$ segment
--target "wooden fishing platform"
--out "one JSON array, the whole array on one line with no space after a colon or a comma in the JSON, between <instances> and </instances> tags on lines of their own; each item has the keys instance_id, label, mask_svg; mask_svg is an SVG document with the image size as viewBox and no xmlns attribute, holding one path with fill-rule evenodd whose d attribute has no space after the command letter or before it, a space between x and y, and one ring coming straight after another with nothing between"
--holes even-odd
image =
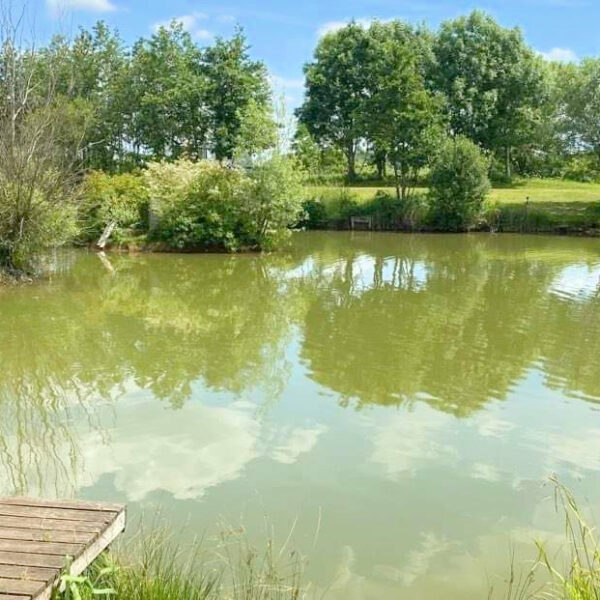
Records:
<instances>
[{"instance_id":1,"label":"wooden fishing platform","mask_svg":"<svg viewBox=\"0 0 600 600\"><path fill-rule=\"evenodd\" d=\"M67 571L72 575L80 575L101 552L107 548L125 528L126 514L124 505L82 501L52 501L24 498L0 497L0 600L50 600L53 588L60 582L60 576Z\"/></svg>"}]
</instances>

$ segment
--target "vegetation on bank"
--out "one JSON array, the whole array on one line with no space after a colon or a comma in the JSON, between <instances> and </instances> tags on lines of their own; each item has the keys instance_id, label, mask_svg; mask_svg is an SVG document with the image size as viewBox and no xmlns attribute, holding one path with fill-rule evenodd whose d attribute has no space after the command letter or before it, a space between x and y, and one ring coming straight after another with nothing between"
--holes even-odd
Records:
<instances>
[{"instance_id":1,"label":"vegetation on bank","mask_svg":"<svg viewBox=\"0 0 600 600\"><path fill-rule=\"evenodd\" d=\"M152 533L135 538L120 549L103 554L81 577L63 576L64 593L56 593L57 600L89 600L100 597L114 600L298 600L303 597L304 586L302 580L304 561L298 553L286 546L275 547L273 541L269 541L262 550L250 545L241 530L224 530L212 544L201 540L182 545L174 542L169 534L160 529L154 529Z\"/></svg>"},{"instance_id":2,"label":"vegetation on bank","mask_svg":"<svg viewBox=\"0 0 600 600\"><path fill-rule=\"evenodd\" d=\"M343 227L351 216L372 216L376 229L455 231L471 230L588 232L598 228L596 205L577 211L527 202L511 205L495 199L512 188L497 189L484 201L488 180L509 186L515 178L550 177L587 182L600 181L600 136L597 131L599 59L587 59L576 65L550 64L531 49L518 29L504 29L489 16L478 11L446 22L435 32L397 20L363 25L353 22L322 37L305 69L305 100L297 112L298 126L292 141L275 106L265 65L252 59L242 30L201 48L177 21L127 47L117 32L100 22L90 30L81 29L72 41L57 35L45 46L25 42L21 24L0 23L0 269L12 278L33 273L35 256L60 244L95 242L108 226L114 244L181 250L274 249L291 227ZM360 182L361 178L390 183L393 189L362 203L345 189L331 201L302 189L300 183Z\"/></svg>"},{"instance_id":3,"label":"vegetation on bank","mask_svg":"<svg viewBox=\"0 0 600 600\"><path fill-rule=\"evenodd\" d=\"M557 179L515 179L511 185L496 186L491 189L482 205L482 209L471 229L488 231L530 233L566 233L586 235L598 235L600 228L600 184L574 182ZM323 229L349 229L351 216L371 216L374 230L427 231L435 229L428 219L428 189L424 184L415 189L409 201L402 202L396 199L392 185L386 182L377 187L376 182L368 181L364 185L342 186L308 186L306 192L308 199L304 205L308 215L304 223L308 228Z\"/></svg>"},{"instance_id":4,"label":"vegetation on bank","mask_svg":"<svg viewBox=\"0 0 600 600\"><path fill-rule=\"evenodd\" d=\"M114 223L113 240L117 245L132 243L139 247L152 242L159 248L183 250L215 250L236 251L242 249L268 249L274 247L288 235L290 227L297 222L302 210L302 195L301 180L290 159L279 154L270 158L256 162L251 171L236 167L227 167L215 161L207 160L196 162L183 158L173 163L163 162L150 163L141 174L110 175L95 171L85 180L80 220L84 225L78 238L85 243L95 243L107 226Z\"/></svg>"}]
</instances>

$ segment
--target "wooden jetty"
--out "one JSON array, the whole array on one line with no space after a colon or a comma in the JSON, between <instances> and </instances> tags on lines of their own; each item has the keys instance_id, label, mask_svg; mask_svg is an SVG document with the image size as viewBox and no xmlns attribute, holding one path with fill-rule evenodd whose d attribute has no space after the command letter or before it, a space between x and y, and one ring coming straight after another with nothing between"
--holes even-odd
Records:
<instances>
[{"instance_id":1,"label":"wooden jetty","mask_svg":"<svg viewBox=\"0 0 600 600\"><path fill-rule=\"evenodd\" d=\"M60 582L60 577L68 569L70 575L80 575L101 552L107 548L125 528L126 514L124 505L82 501L53 501L25 498L0 497L0 600L50 600L53 588Z\"/></svg>"}]
</instances>

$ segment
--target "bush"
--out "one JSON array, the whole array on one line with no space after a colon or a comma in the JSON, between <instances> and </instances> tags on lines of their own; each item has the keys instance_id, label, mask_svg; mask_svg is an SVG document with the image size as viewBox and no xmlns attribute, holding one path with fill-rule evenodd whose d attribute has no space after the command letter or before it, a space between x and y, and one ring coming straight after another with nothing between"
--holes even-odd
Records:
<instances>
[{"instance_id":1,"label":"bush","mask_svg":"<svg viewBox=\"0 0 600 600\"><path fill-rule=\"evenodd\" d=\"M379 190L373 199L363 205L363 214L373 216L374 229L383 230L396 230L413 231L421 228L425 220L426 212L426 205L422 194L415 194L403 199Z\"/></svg>"},{"instance_id":2,"label":"bush","mask_svg":"<svg viewBox=\"0 0 600 600\"><path fill-rule=\"evenodd\" d=\"M595 182L600 180L600 165L596 156L591 155L572 156L565 165L562 171L562 177L569 180L588 183L589 182Z\"/></svg>"},{"instance_id":3,"label":"bush","mask_svg":"<svg viewBox=\"0 0 600 600\"><path fill-rule=\"evenodd\" d=\"M443 142L438 153L433 160L430 175L430 188L428 197L430 222L436 228L448 231L459 231L467 229L473 225L481 212L485 198L490 188L488 176L489 162L477 146L466 138L460 136L454 139L448 139Z\"/></svg>"},{"instance_id":4,"label":"bush","mask_svg":"<svg viewBox=\"0 0 600 600\"><path fill-rule=\"evenodd\" d=\"M145 232L148 228L148 192L144 179L138 175L132 174L110 175L98 171L90 173L86 178L83 187L83 201L80 209L82 225L82 239L89 242L98 240L104 229L110 222L114 221L116 226L112 234L117 243L124 241L129 236Z\"/></svg>"},{"instance_id":5,"label":"bush","mask_svg":"<svg viewBox=\"0 0 600 600\"><path fill-rule=\"evenodd\" d=\"M164 242L171 247L181 249L222 249L234 251L244 248L264 249L273 247L288 234L288 228L296 223L302 212L302 189L300 185L300 177L293 163L285 157L277 156L258 164L250 173L238 168L229 168L212 161L191 162L187 160L181 160L174 163L152 163L144 174L150 194L151 211L156 215L157 224L151 233L153 238Z\"/></svg>"},{"instance_id":6,"label":"bush","mask_svg":"<svg viewBox=\"0 0 600 600\"><path fill-rule=\"evenodd\" d=\"M328 220L327 209L324 203L318 198L311 198L304 201L302 207L305 215L299 224L302 227L309 229L319 229L327 227Z\"/></svg>"}]
</instances>

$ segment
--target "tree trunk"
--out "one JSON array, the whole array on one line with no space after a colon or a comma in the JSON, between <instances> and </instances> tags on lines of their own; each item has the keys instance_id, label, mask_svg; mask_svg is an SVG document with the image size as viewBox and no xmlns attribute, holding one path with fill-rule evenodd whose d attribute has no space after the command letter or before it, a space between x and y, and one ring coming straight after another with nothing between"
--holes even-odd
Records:
<instances>
[{"instance_id":1,"label":"tree trunk","mask_svg":"<svg viewBox=\"0 0 600 600\"><path fill-rule=\"evenodd\" d=\"M401 200L401 189L399 173L398 172L397 166L394 162L394 179L395 183L396 195L397 200Z\"/></svg>"},{"instance_id":2,"label":"tree trunk","mask_svg":"<svg viewBox=\"0 0 600 600\"><path fill-rule=\"evenodd\" d=\"M386 158L385 153L380 152L376 152L376 156L375 161L378 175L378 179L381 180L385 179L386 171Z\"/></svg>"},{"instance_id":3,"label":"tree trunk","mask_svg":"<svg viewBox=\"0 0 600 600\"><path fill-rule=\"evenodd\" d=\"M355 161L356 153L354 145L354 142L350 142L347 148L346 154L348 162L347 175L349 181L356 179L356 174Z\"/></svg>"},{"instance_id":4,"label":"tree trunk","mask_svg":"<svg viewBox=\"0 0 600 600\"><path fill-rule=\"evenodd\" d=\"M505 173L508 180L512 179L511 158L511 150L510 146L507 145L505 149Z\"/></svg>"}]
</instances>

